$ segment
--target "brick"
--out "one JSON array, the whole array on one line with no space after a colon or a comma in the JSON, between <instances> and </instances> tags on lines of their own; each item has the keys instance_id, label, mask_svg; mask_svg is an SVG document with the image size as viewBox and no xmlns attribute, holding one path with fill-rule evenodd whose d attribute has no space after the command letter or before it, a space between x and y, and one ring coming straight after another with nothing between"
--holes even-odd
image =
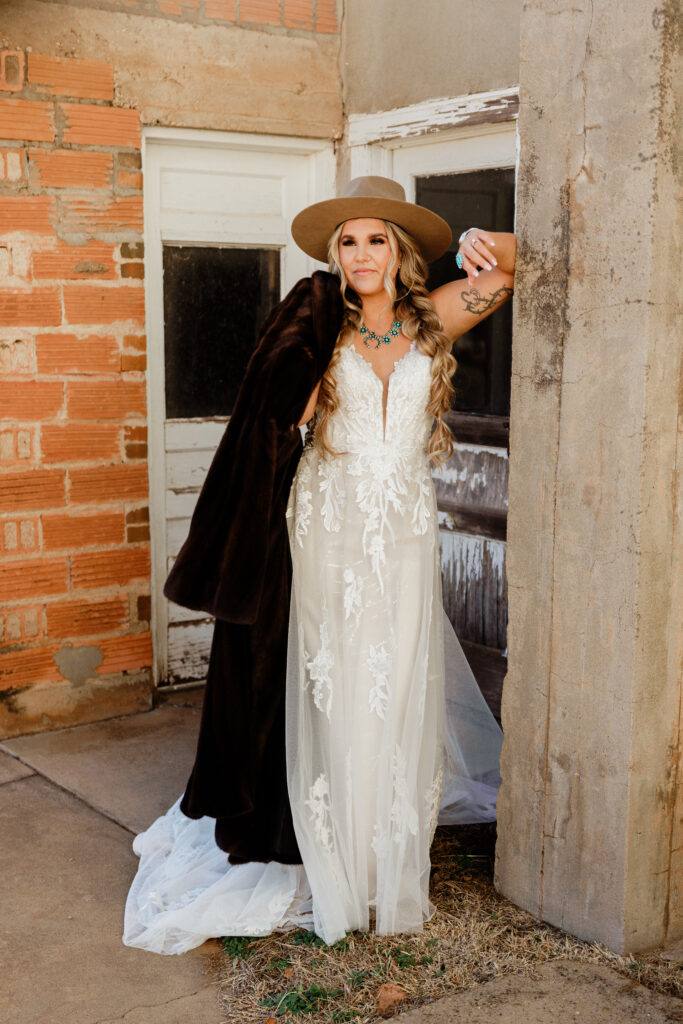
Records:
<instances>
[{"instance_id":1,"label":"brick","mask_svg":"<svg viewBox=\"0 0 683 1024\"><path fill-rule=\"evenodd\" d=\"M112 103L114 96L113 65L109 63L71 58L57 57L28 52L28 82L38 90L56 96L68 96L76 98L105 100Z\"/></svg>"},{"instance_id":2,"label":"brick","mask_svg":"<svg viewBox=\"0 0 683 1024\"><path fill-rule=\"evenodd\" d=\"M0 138L7 140L13 139L31 142L37 142L54 141L55 136L54 125L54 110L52 102L27 100L10 98L0 98Z\"/></svg>"},{"instance_id":3,"label":"brick","mask_svg":"<svg viewBox=\"0 0 683 1024\"><path fill-rule=\"evenodd\" d=\"M139 459L147 459L148 455L148 446L144 443L132 443L125 445L125 456L128 461L131 461Z\"/></svg>"},{"instance_id":4,"label":"brick","mask_svg":"<svg viewBox=\"0 0 683 1024\"><path fill-rule=\"evenodd\" d=\"M320 33L334 33L338 31L338 27L336 7L336 0L316 0L316 31Z\"/></svg>"},{"instance_id":5,"label":"brick","mask_svg":"<svg viewBox=\"0 0 683 1024\"><path fill-rule=\"evenodd\" d=\"M138 110L77 103L61 103L60 110L67 119L63 137L65 143L98 146L124 146L140 148L141 142L140 116Z\"/></svg>"},{"instance_id":6,"label":"brick","mask_svg":"<svg viewBox=\"0 0 683 1024\"><path fill-rule=\"evenodd\" d=\"M62 408L64 386L61 382L33 381L0 381L0 407L4 419L30 421L54 418Z\"/></svg>"},{"instance_id":7,"label":"brick","mask_svg":"<svg viewBox=\"0 0 683 1024\"><path fill-rule=\"evenodd\" d=\"M66 506L65 471L61 469L32 469L21 472L3 472L0 476L0 512L12 513L27 510Z\"/></svg>"},{"instance_id":8,"label":"brick","mask_svg":"<svg viewBox=\"0 0 683 1024\"><path fill-rule=\"evenodd\" d=\"M64 285L63 290L65 317L69 324L96 324L113 323L119 321L135 321L143 325L145 319L144 298L144 288L135 285L106 287L84 284Z\"/></svg>"},{"instance_id":9,"label":"brick","mask_svg":"<svg viewBox=\"0 0 683 1024\"><path fill-rule=\"evenodd\" d=\"M33 432L29 429L21 429L16 432L16 447L17 457L21 460L31 458L33 453Z\"/></svg>"},{"instance_id":10,"label":"brick","mask_svg":"<svg viewBox=\"0 0 683 1024\"><path fill-rule=\"evenodd\" d=\"M142 196L130 196L111 199L91 199L80 197L66 196L60 200L61 214L61 229L64 234L84 234L96 235L100 233L142 232L143 228Z\"/></svg>"},{"instance_id":11,"label":"brick","mask_svg":"<svg viewBox=\"0 0 683 1024\"><path fill-rule=\"evenodd\" d=\"M146 355L133 355L123 354L121 357L121 370L125 372L132 371L146 371Z\"/></svg>"},{"instance_id":12,"label":"brick","mask_svg":"<svg viewBox=\"0 0 683 1024\"><path fill-rule=\"evenodd\" d=\"M103 639L98 645L103 653L103 660L97 670L97 674L104 675L117 672L138 670L152 665L152 638L150 632L145 632Z\"/></svg>"},{"instance_id":13,"label":"brick","mask_svg":"<svg viewBox=\"0 0 683 1024\"><path fill-rule=\"evenodd\" d=\"M24 183L25 179L23 149L5 149L0 151L0 182L9 184Z\"/></svg>"},{"instance_id":14,"label":"brick","mask_svg":"<svg viewBox=\"0 0 683 1024\"><path fill-rule=\"evenodd\" d=\"M120 368L121 357L117 341L113 336L89 336L84 338L69 334L41 334L36 337L35 346L38 372L42 374L97 374L117 372Z\"/></svg>"},{"instance_id":15,"label":"brick","mask_svg":"<svg viewBox=\"0 0 683 1024\"><path fill-rule=\"evenodd\" d=\"M59 649L53 645L18 651L14 650L0 653L0 690L33 685L43 683L55 682L63 678L54 658Z\"/></svg>"},{"instance_id":16,"label":"brick","mask_svg":"<svg viewBox=\"0 0 683 1024\"><path fill-rule=\"evenodd\" d=\"M136 617L139 622L147 622L151 621L151 595L138 595L136 599Z\"/></svg>"},{"instance_id":17,"label":"brick","mask_svg":"<svg viewBox=\"0 0 683 1024\"><path fill-rule=\"evenodd\" d=\"M291 28L309 30L313 30L313 0L284 0L284 26Z\"/></svg>"},{"instance_id":18,"label":"brick","mask_svg":"<svg viewBox=\"0 0 683 1024\"><path fill-rule=\"evenodd\" d=\"M32 432L29 428L18 429L14 428L0 431L0 462L7 463L30 460L34 454Z\"/></svg>"},{"instance_id":19,"label":"brick","mask_svg":"<svg viewBox=\"0 0 683 1024\"><path fill-rule=\"evenodd\" d=\"M113 380L111 381L81 382L67 382L67 410L70 419L113 419L118 420L128 417L145 415L146 409L145 381Z\"/></svg>"},{"instance_id":20,"label":"brick","mask_svg":"<svg viewBox=\"0 0 683 1024\"><path fill-rule=\"evenodd\" d=\"M119 596L111 598L53 602L47 603L46 610L48 635L55 638L62 638L95 635L121 629L128 624L128 602Z\"/></svg>"},{"instance_id":21,"label":"brick","mask_svg":"<svg viewBox=\"0 0 683 1024\"><path fill-rule=\"evenodd\" d=\"M236 0L206 0L206 18L231 22L236 22Z\"/></svg>"},{"instance_id":22,"label":"brick","mask_svg":"<svg viewBox=\"0 0 683 1024\"><path fill-rule=\"evenodd\" d=\"M39 546L39 526L37 517L3 521L0 525L0 548L7 553L29 553L37 550Z\"/></svg>"},{"instance_id":23,"label":"brick","mask_svg":"<svg viewBox=\"0 0 683 1024\"><path fill-rule=\"evenodd\" d=\"M100 502L116 502L142 500L148 500L148 477L146 464L115 464L113 465L71 470L69 475L71 483L70 496L72 504L92 504Z\"/></svg>"},{"instance_id":24,"label":"brick","mask_svg":"<svg viewBox=\"0 0 683 1024\"><path fill-rule=\"evenodd\" d=\"M31 606L19 606L5 610L4 623L4 632L3 627L3 616L0 612L0 643L12 644L19 643L38 638L44 636L42 609L42 605L33 605Z\"/></svg>"},{"instance_id":25,"label":"brick","mask_svg":"<svg viewBox=\"0 0 683 1024\"><path fill-rule=\"evenodd\" d=\"M120 432L118 427L112 424L72 423L63 425L46 424L42 427L41 438L41 454L44 463L61 463L84 462L119 459L120 451Z\"/></svg>"},{"instance_id":26,"label":"brick","mask_svg":"<svg viewBox=\"0 0 683 1024\"><path fill-rule=\"evenodd\" d=\"M146 352L146 335L139 335L125 334L123 340L124 348L133 350L139 352Z\"/></svg>"},{"instance_id":27,"label":"brick","mask_svg":"<svg viewBox=\"0 0 683 1024\"><path fill-rule=\"evenodd\" d=\"M9 462L16 461L15 431L2 431L0 434L0 460L4 462Z\"/></svg>"},{"instance_id":28,"label":"brick","mask_svg":"<svg viewBox=\"0 0 683 1024\"><path fill-rule=\"evenodd\" d=\"M33 261L33 275L35 279L70 280L116 279L116 266L113 258L114 248L112 244L93 241L84 246L76 246L58 242L51 250L34 250Z\"/></svg>"},{"instance_id":29,"label":"brick","mask_svg":"<svg viewBox=\"0 0 683 1024\"><path fill-rule=\"evenodd\" d=\"M77 549L100 545L111 545L123 543L124 539L123 512L110 512L91 514L46 514L42 515L43 545L45 551L68 548Z\"/></svg>"},{"instance_id":30,"label":"brick","mask_svg":"<svg viewBox=\"0 0 683 1024\"><path fill-rule=\"evenodd\" d=\"M13 232L36 233L52 236L54 232L55 209L55 199L51 196L1 196L0 201L0 234L5 235Z\"/></svg>"},{"instance_id":31,"label":"brick","mask_svg":"<svg viewBox=\"0 0 683 1024\"><path fill-rule=\"evenodd\" d=\"M280 13L280 5L279 0L240 0L240 21L261 24L280 24L281 20Z\"/></svg>"},{"instance_id":32,"label":"brick","mask_svg":"<svg viewBox=\"0 0 683 1024\"><path fill-rule=\"evenodd\" d=\"M126 541L129 543L148 542L150 539L150 530L149 525L139 525L137 526L130 526L126 528Z\"/></svg>"},{"instance_id":33,"label":"brick","mask_svg":"<svg viewBox=\"0 0 683 1024\"><path fill-rule=\"evenodd\" d=\"M136 580L148 580L150 575L150 556L148 547L142 548L132 547L124 549L73 555L71 559L72 575L72 584L74 588L93 589L102 587L123 586Z\"/></svg>"},{"instance_id":34,"label":"brick","mask_svg":"<svg viewBox=\"0 0 683 1024\"><path fill-rule=\"evenodd\" d=\"M124 189L130 189L141 190L143 187L143 176L141 172L137 171L119 171L117 174L117 188Z\"/></svg>"},{"instance_id":35,"label":"brick","mask_svg":"<svg viewBox=\"0 0 683 1024\"><path fill-rule=\"evenodd\" d=\"M157 0L156 7L162 14L173 16L184 16L199 11L200 5L200 0Z\"/></svg>"},{"instance_id":36,"label":"brick","mask_svg":"<svg viewBox=\"0 0 683 1024\"><path fill-rule=\"evenodd\" d=\"M34 366L34 348L31 337L19 338L10 339L0 339L0 373L4 376L32 373Z\"/></svg>"},{"instance_id":37,"label":"brick","mask_svg":"<svg viewBox=\"0 0 683 1024\"><path fill-rule=\"evenodd\" d=\"M129 242L123 242L120 246L120 254L121 258L126 259L132 258L137 259L143 258L144 254L144 242L140 241L135 243Z\"/></svg>"},{"instance_id":38,"label":"brick","mask_svg":"<svg viewBox=\"0 0 683 1024\"><path fill-rule=\"evenodd\" d=\"M126 524L134 524L149 523L149 506L144 506L138 508L129 510L126 514L125 519Z\"/></svg>"},{"instance_id":39,"label":"brick","mask_svg":"<svg viewBox=\"0 0 683 1024\"><path fill-rule=\"evenodd\" d=\"M3 549L7 552L17 552L20 546L19 537L18 523L14 521L7 521L2 524L2 541Z\"/></svg>"},{"instance_id":40,"label":"brick","mask_svg":"<svg viewBox=\"0 0 683 1024\"><path fill-rule=\"evenodd\" d=\"M141 262L130 262L128 263L123 263L120 269L122 278L144 279L144 264Z\"/></svg>"},{"instance_id":41,"label":"brick","mask_svg":"<svg viewBox=\"0 0 683 1024\"><path fill-rule=\"evenodd\" d=\"M37 288L30 291L24 292L5 290L0 290L0 322L4 326L59 326L62 318L59 288Z\"/></svg>"},{"instance_id":42,"label":"brick","mask_svg":"<svg viewBox=\"0 0 683 1024\"><path fill-rule=\"evenodd\" d=\"M5 91L19 91L24 87L25 64L25 56L22 50L4 50L0 55L0 90Z\"/></svg>"},{"instance_id":43,"label":"brick","mask_svg":"<svg viewBox=\"0 0 683 1024\"><path fill-rule=\"evenodd\" d=\"M9 289L10 285L16 287L20 290L30 284L31 272L31 249L27 242L15 237L10 241L0 244L0 282Z\"/></svg>"},{"instance_id":44,"label":"brick","mask_svg":"<svg viewBox=\"0 0 683 1024\"><path fill-rule=\"evenodd\" d=\"M68 590L68 561L66 557L50 558L37 558L10 560L0 564L0 605L5 605L26 598L41 598L51 595L65 594ZM141 549L127 549L136 552Z\"/></svg>"},{"instance_id":45,"label":"brick","mask_svg":"<svg viewBox=\"0 0 683 1024\"><path fill-rule=\"evenodd\" d=\"M141 153L138 149L137 151L119 152L116 155L117 166L119 169L140 170L142 166ZM128 255L142 255L142 253L132 253Z\"/></svg>"},{"instance_id":46,"label":"brick","mask_svg":"<svg viewBox=\"0 0 683 1024\"><path fill-rule=\"evenodd\" d=\"M20 521L20 548L25 551L34 550L38 547L38 538L37 521L28 519Z\"/></svg>"},{"instance_id":47,"label":"brick","mask_svg":"<svg viewBox=\"0 0 683 1024\"><path fill-rule=\"evenodd\" d=\"M45 188L82 188L95 189L110 188L113 163L112 154L108 153L70 150L57 150L29 149L29 179L31 184Z\"/></svg>"},{"instance_id":48,"label":"brick","mask_svg":"<svg viewBox=\"0 0 683 1024\"><path fill-rule=\"evenodd\" d=\"M147 439L147 427L142 425L126 425L124 428L124 440L126 443L131 442L145 442Z\"/></svg>"}]
</instances>

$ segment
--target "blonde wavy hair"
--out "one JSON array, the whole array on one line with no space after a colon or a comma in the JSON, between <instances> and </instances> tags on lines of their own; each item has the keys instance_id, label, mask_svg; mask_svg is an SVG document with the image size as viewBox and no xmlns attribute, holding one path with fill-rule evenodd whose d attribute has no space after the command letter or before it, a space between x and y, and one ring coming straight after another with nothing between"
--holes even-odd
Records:
<instances>
[{"instance_id":1,"label":"blonde wavy hair","mask_svg":"<svg viewBox=\"0 0 683 1024\"><path fill-rule=\"evenodd\" d=\"M428 295L426 287L427 269L416 242L407 232L393 222L383 220L391 251L385 275L384 285L394 310L393 320L402 321L402 333L410 340L417 339L417 349L432 358L432 381L428 409L435 417L435 428L430 439L428 454L436 467L447 460L454 450L454 440L449 428L442 417L451 407L454 389L451 379L458 363L451 353L451 341L443 331L443 325ZM321 381L314 421L311 425L313 432L313 442L323 454L339 454L331 446L327 437L329 418L339 405L335 369L342 349L362 324L362 302L348 285L339 258L339 242L343 227L341 223L328 241L329 270L339 277L344 306L343 320L330 363ZM393 272L398 263L398 271L394 281Z\"/></svg>"}]
</instances>

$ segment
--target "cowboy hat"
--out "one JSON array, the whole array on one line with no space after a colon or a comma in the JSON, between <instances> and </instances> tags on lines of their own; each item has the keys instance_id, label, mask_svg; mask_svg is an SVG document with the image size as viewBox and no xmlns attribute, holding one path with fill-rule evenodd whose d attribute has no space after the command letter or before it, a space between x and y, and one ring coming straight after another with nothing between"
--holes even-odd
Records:
<instances>
[{"instance_id":1,"label":"cowboy hat","mask_svg":"<svg viewBox=\"0 0 683 1024\"><path fill-rule=\"evenodd\" d=\"M404 187L391 179L378 176L361 176L351 180L340 197L316 203L304 209L294 218L291 228L292 236L299 247L311 257L326 263L329 239L338 225L348 220L359 218L377 218L393 222L405 230L415 239L426 262L431 262L448 249L452 239L452 232L446 221L425 207L406 201Z\"/></svg>"}]
</instances>

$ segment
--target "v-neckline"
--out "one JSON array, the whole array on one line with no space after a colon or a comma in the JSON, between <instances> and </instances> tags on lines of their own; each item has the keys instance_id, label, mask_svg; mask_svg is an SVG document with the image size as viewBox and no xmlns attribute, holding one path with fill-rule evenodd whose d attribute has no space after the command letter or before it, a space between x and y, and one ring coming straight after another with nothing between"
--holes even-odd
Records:
<instances>
[{"instance_id":1,"label":"v-neckline","mask_svg":"<svg viewBox=\"0 0 683 1024\"><path fill-rule=\"evenodd\" d=\"M394 361L393 368L385 379L381 378L374 369L370 361L365 358L355 347L353 344L347 346L369 369L373 376L382 386L388 390L389 381L395 372L397 367L411 352L416 350L416 341L413 339L409 348L404 354Z\"/></svg>"},{"instance_id":2,"label":"v-neckline","mask_svg":"<svg viewBox=\"0 0 683 1024\"><path fill-rule=\"evenodd\" d=\"M389 386L390 381L400 363L404 361L408 355L417 350L416 342L414 338L409 348L401 357L394 361L393 368L385 380L379 377L372 365L362 354L358 352L354 345L345 346L367 367L372 376L382 388L381 404L382 418L382 441L386 442L386 423L388 408Z\"/></svg>"}]
</instances>

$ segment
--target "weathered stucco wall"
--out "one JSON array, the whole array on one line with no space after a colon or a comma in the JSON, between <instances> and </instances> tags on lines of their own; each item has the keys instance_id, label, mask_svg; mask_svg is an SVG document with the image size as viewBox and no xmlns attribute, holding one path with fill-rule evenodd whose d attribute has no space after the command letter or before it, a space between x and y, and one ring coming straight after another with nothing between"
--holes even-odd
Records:
<instances>
[{"instance_id":1,"label":"weathered stucco wall","mask_svg":"<svg viewBox=\"0 0 683 1024\"><path fill-rule=\"evenodd\" d=\"M338 61L339 41L335 0L285 0L283 8L278 0L242 0L238 25L234 0L116 0L87 3L42 2L38 0L11 0L0 5L0 47L10 49L32 48L35 52L111 63L115 69L115 104L138 109L142 123L330 138L340 134L342 113Z\"/></svg>"},{"instance_id":2,"label":"weathered stucco wall","mask_svg":"<svg viewBox=\"0 0 683 1024\"><path fill-rule=\"evenodd\" d=\"M543 0L525 5L522 16L519 132L521 143L517 209L518 265L515 300L507 573L510 599L509 669L503 694L504 744L496 880L503 893L547 921L621 951L647 949L683 933L681 898L683 854L681 805L675 806L680 757L682 652L681 621L681 400L680 219L676 227L676 154L682 122L675 4L632 3L627 19L612 0L565 7Z\"/></svg>"},{"instance_id":3,"label":"weathered stucco wall","mask_svg":"<svg viewBox=\"0 0 683 1024\"><path fill-rule=\"evenodd\" d=\"M347 114L377 112L440 97L468 94L515 86L519 79L519 23L521 0L459 0L423 0L418 4L400 0L345 0L342 57L345 110Z\"/></svg>"}]
</instances>

